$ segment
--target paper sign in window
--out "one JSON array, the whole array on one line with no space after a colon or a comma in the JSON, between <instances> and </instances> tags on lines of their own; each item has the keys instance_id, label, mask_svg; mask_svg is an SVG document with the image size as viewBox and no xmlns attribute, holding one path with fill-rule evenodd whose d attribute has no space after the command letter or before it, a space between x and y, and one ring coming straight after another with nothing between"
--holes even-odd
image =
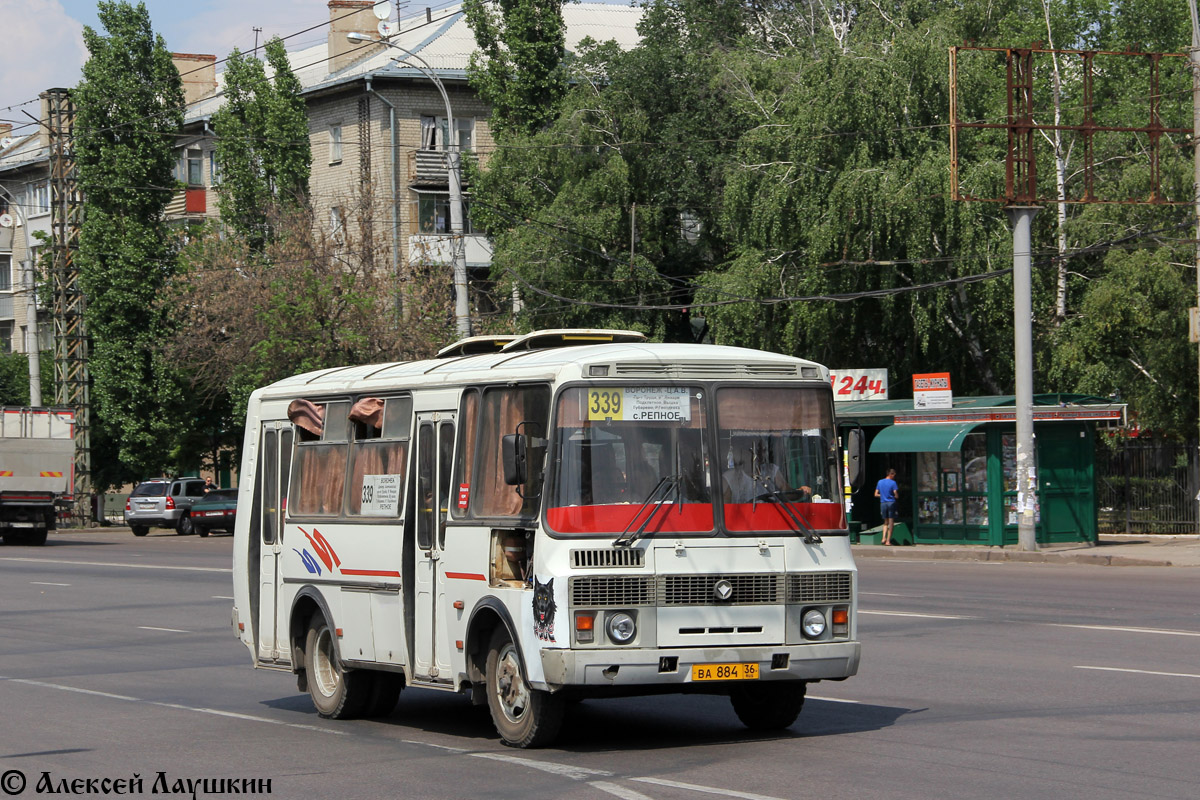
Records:
<instances>
[{"instance_id":1,"label":"paper sign in window","mask_svg":"<svg viewBox=\"0 0 1200 800\"><path fill-rule=\"evenodd\" d=\"M401 481L401 476L385 474L381 475L364 475L361 492L361 513L366 516L398 516Z\"/></svg>"},{"instance_id":2,"label":"paper sign in window","mask_svg":"<svg viewBox=\"0 0 1200 800\"><path fill-rule=\"evenodd\" d=\"M588 420L593 421L615 420L620 421L659 422L689 421L691 417L690 393L688 387L631 387L619 388L597 387L589 389L587 394Z\"/></svg>"}]
</instances>

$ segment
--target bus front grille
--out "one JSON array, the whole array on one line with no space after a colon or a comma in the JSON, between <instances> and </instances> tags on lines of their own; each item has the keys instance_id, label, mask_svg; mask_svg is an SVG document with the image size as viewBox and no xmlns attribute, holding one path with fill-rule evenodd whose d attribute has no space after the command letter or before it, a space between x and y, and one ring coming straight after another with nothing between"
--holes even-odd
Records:
<instances>
[{"instance_id":1,"label":"bus front grille","mask_svg":"<svg viewBox=\"0 0 1200 800\"><path fill-rule=\"evenodd\" d=\"M572 577L569 582L572 607L614 607L647 606L654 602L654 580L652 576L589 576L585 577Z\"/></svg>"},{"instance_id":2,"label":"bus front grille","mask_svg":"<svg viewBox=\"0 0 1200 800\"><path fill-rule=\"evenodd\" d=\"M578 569L624 567L644 567L644 551L636 548L596 548L594 549L575 549L570 551L571 559L571 566Z\"/></svg>"},{"instance_id":3,"label":"bus front grille","mask_svg":"<svg viewBox=\"0 0 1200 800\"><path fill-rule=\"evenodd\" d=\"M852 594L852 575L848 572L832 572L828 573L805 573L789 575L788 590L788 602L797 603L851 602Z\"/></svg>"},{"instance_id":4,"label":"bus front grille","mask_svg":"<svg viewBox=\"0 0 1200 800\"><path fill-rule=\"evenodd\" d=\"M669 575L660 577L658 588L658 605L665 606L724 604L742 605L751 604L758 605L782 603L784 598L781 591L784 585L781 575L757 573L740 575ZM717 584L721 581L728 581L731 593L727 599L717 599Z\"/></svg>"}]
</instances>

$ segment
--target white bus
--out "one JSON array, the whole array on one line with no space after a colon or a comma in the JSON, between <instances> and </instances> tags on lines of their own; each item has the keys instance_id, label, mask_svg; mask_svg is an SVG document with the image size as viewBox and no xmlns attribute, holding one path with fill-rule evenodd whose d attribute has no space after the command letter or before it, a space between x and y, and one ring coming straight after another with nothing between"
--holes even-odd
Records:
<instances>
[{"instance_id":1,"label":"white bus","mask_svg":"<svg viewBox=\"0 0 1200 800\"><path fill-rule=\"evenodd\" d=\"M426 361L329 369L290 378L255 391L249 401L234 548L234 628L258 667L292 672L325 718L389 715L403 686L469 693L474 704L487 704L503 743L520 747L542 746L555 738L570 699L664 692L728 694L738 718L753 729L779 729L796 721L810 681L846 679L857 672L856 571L849 544L829 372L814 362L764 352L709 345L650 344L636 331L559 330L514 337L473 337Z\"/></svg>"}]
</instances>

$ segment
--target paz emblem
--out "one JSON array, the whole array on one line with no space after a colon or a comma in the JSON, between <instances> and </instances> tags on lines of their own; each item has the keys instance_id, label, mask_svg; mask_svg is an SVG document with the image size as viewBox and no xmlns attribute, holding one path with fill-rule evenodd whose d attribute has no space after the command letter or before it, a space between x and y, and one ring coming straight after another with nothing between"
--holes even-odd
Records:
<instances>
[{"instance_id":1,"label":"paz emblem","mask_svg":"<svg viewBox=\"0 0 1200 800\"><path fill-rule=\"evenodd\" d=\"M733 596L733 587L729 580L725 579L720 579L714 584L713 591L714 597L719 601L728 601Z\"/></svg>"}]
</instances>

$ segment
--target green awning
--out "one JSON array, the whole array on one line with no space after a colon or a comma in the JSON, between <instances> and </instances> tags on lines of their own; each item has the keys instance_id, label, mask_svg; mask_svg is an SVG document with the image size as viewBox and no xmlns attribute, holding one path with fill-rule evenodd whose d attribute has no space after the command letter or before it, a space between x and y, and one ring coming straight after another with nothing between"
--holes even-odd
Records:
<instances>
[{"instance_id":1,"label":"green awning","mask_svg":"<svg viewBox=\"0 0 1200 800\"><path fill-rule=\"evenodd\" d=\"M870 446L870 452L956 452L960 450L965 436L982 423L947 424L943 423L930 424L908 423L906 424L895 424L885 428L874 438Z\"/></svg>"}]
</instances>

